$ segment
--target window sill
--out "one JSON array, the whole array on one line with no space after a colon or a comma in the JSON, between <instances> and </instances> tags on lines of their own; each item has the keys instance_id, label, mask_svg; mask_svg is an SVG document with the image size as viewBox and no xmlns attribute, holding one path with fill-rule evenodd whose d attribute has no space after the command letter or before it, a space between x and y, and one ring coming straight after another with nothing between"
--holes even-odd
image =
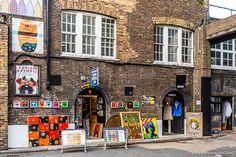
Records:
<instances>
[{"instance_id":1,"label":"window sill","mask_svg":"<svg viewBox=\"0 0 236 157\"><path fill-rule=\"evenodd\" d=\"M81 55L70 53L61 53L62 54L59 56L65 57L72 57L77 58L88 59L103 60L104 60L118 61L120 60L113 57L101 57L100 55L100 57L93 55L95 56L91 55Z\"/></svg>"},{"instance_id":2,"label":"window sill","mask_svg":"<svg viewBox=\"0 0 236 157\"><path fill-rule=\"evenodd\" d=\"M236 67L224 66L211 65L211 69L222 70L232 70L236 71Z\"/></svg>"},{"instance_id":3,"label":"window sill","mask_svg":"<svg viewBox=\"0 0 236 157\"><path fill-rule=\"evenodd\" d=\"M166 62L154 61L153 64L161 65L168 66L172 66L185 67L189 67L193 68L194 66L195 65L189 64L185 64L181 63L183 64L177 63Z\"/></svg>"}]
</instances>

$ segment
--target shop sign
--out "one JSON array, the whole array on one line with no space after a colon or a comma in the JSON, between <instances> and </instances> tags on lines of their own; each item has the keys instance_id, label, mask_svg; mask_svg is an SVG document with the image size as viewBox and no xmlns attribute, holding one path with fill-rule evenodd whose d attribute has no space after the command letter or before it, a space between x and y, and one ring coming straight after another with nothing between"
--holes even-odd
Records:
<instances>
[{"instance_id":1,"label":"shop sign","mask_svg":"<svg viewBox=\"0 0 236 157\"><path fill-rule=\"evenodd\" d=\"M115 102L111 102L111 108L115 109L116 107L117 109L117 103Z\"/></svg>"},{"instance_id":2,"label":"shop sign","mask_svg":"<svg viewBox=\"0 0 236 157\"><path fill-rule=\"evenodd\" d=\"M187 134L189 136L198 137L202 137L203 135L203 125L202 118L203 116L202 112L187 112L186 115L186 120L187 124L186 122Z\"/></svg>"},{"instance_id":3,"label":"shop sign","mask_svg":"<svg viewBox=\"0 0 236 157\"><path fill-rule=\"evenodd\" d=\"M83 130L63 130L61 136L62 134L62 145L81 145L79 144L85 145L86 135L85 136L85 131Z\"/></svg>"},{"instance_id":4,"label":"shop sign","mask_svg":"<svg viewBox=\"0 0 236 157\"><path fill-rule=\"evenodd\" d=\"M97 67L95 68L93 68L92 71L92 76L91 85L94 86L99 85L99 68Z\"/></svg>"},{"instance_id":5,"label":"shop sign","mask_svg":"<svg viewBox=\"0 0 236 157\"><path fill-rule=\"evenodd\" d=\"M35 96L39 95L39 66L25 65L16 65L15 68L16 69L15 76L15 94L18 95L28 95Z\"/></svg>"}]
</instances>

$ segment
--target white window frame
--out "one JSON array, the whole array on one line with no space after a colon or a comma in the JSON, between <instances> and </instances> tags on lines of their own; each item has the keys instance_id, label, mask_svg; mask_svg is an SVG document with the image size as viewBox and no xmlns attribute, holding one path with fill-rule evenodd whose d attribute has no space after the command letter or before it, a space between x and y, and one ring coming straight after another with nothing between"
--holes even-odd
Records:
<instances>
[{"instance_id":1,"label":"white window frame","mask_svg":"<svg viewBox=\"0 0 236 157\"><path fill-rule=\"evenodd\" d=\"M164 25L156 25L155 27L162 27L163 29L163 61L159 61L154 59L154 64L172 65L180 66L193 67L194 67L193 62L193 38L194 32L190 30L179 27L170 26ZM174 29L178 30L178 40L177 57L177 61L175 62L169 62L168 59L168 29ZM182 46L183 48L182 41L182 30L187 31L192 33L191 38L191 56L190 63L186 63L182 62ZM156 37L155 34L154 37ZM157 28L153 28L155 29ZM157 44L156 42L155 44Z\"/></svg>"},{"instance_id":2,"label":"white window frame","mask_svg":"<svg viewBox=\"0 0 236 157\"><path fill-rule=\"evenodd\" d=\"M212 51L217 51L221 53L221 65L215 65L211 64L211 68L213 69L228 70L236 70L236 39L231 39L232 41L232 50L224 50L223 47L223 43L225 42L217 43L220 44L220 49L216 48L217 47L212 47L211 50ZM223 55L224 51L226 53L232 53L232 66L224 66L223 63ZM211 45L213 46L215 45Z\"/></svg>"},{"instance_id":3,"label":"white window frame","mask_svg":"<svg viewBox=\"0 0 236 157\"><path fill-rule=\"evenodd\" d=\"M67 11L62 11L61 15L64 13L72 13L76 14L76 48L75 53L61 52L61 56L75 57L82 58L89 58L100 59L113 60L117 60L116 57L117 56L116 51L116 26L116 19L98 14L91 13L85 12ZM83 15L96 17L95 18L95 54L83 54L82 51L82 47L83 43L82 39L83 33ZM107 18L111 19L115 21L114 26L114 46L113 55L115 56L102 56L101 53L101 47L102 29L102 18ZM61 20L61 26L62 24L62 18ZM62 29L61 32L62 34Z\"/></svg>"}]
</instances>

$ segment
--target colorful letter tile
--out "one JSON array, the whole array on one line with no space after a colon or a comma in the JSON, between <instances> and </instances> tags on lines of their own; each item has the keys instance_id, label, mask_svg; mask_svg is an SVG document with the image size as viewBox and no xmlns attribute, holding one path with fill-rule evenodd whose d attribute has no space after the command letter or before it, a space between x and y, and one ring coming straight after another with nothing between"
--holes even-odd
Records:
<instances>
[{"instance_id":1,"label":"colorful letter tile","mask_svg":"<svg viewBox=\"0 0 236 157\"><path fill-rule=\"evenodd\" d=\"M52 101L47 101L49 100L45 101L45 104L46 108L52 108Z\"/></svg>"},{"instance_id":2,"label":"colorful letter tile","mask_svg":"<svg viewBox=\"0 0 236 157\"><path fill-rule=\"evenodd\" d=\"M68 109L69 107L69 102L67 101L61 101L61 108L64 109Z\"/></svg>"},{"instance_id":3,"label":"colorful letter tile","mask_svg":"<svg viewBox=\"0 0 236 157\"><path fill-rule=\"evenodd\" d=\"M13 108L21 108L21 100L14 100L13 103Z\"/></svg>"},{"instance_id":4,"label":"colorful letter tile","mask_svg":"<svg viewBox=\"0 0 236 157\"><path fill-rule=\"evenodd\" d=\"M29 101L23 100L21 106L21 108L29 108Z\"/></svg>"},{"instance_id":5,"label":"colorful letter tile","mask_svg":"<svg viewBox=\"0 0 236 157\"><path fill-rule=\"evenodd\" d=\"M116 107L117 109L117 103L115 102L111 102L111 108L115 109Z\"/></svg>"},{"instance_id":6,"label":"colorful letter tile","mask_svg":"<svg viewBox=\"0 0 236 157\"><path fill-rule=\"evenodd\" d=\"M57 108L55 109L60 108L60 101L53 101L53 108Z\"/></svg>"},{"instance_id":7,"label":"colorful letter tile","mask_svg":"<svg viewBox=\"0 0 236 157\"><path fill-rule=\"evenodd\" d=\"M37 108L38 106L38 105L37 101L30 101L30 108Z\"/></svg>"}]
</instances>

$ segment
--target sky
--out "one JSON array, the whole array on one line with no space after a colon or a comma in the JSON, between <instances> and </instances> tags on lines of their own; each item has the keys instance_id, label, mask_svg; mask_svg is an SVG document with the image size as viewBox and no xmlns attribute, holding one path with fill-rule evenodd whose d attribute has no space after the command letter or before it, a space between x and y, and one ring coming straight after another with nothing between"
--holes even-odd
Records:
<instances>
[{"instance_id":1,"label":"sky","mask_svg":"<svg viewBox=\"0 0 236 157\"><path fill-rule=\"evenodd\" d=\"M210 4L219 6L228 8L236 10L236 0L209 0L209 2ZM223 9L212 7L210 7L210 16L213 17L218 18L222 18L220 19L227 17L231 15L231 11L229 10ZM236 11L234 11L233 14L236 14Z\"/></svg>"}]
</instances>

